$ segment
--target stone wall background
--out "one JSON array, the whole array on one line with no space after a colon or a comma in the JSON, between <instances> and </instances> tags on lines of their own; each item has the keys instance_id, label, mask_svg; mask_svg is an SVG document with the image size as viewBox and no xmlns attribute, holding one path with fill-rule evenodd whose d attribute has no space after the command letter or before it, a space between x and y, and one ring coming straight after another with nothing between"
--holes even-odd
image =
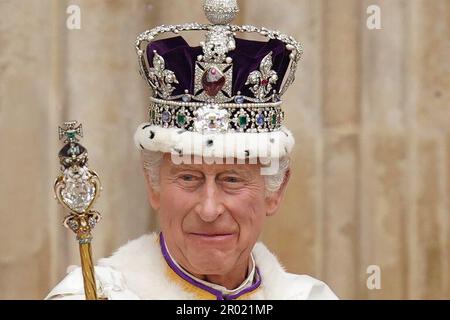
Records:
<instances>
[{"instance_id":1,"label":"stone wall background","mask_svg":"<svg viewBox=\"0 0 450 320\"><path fill-rule=\"evenodd\" d=\"M266 228L262 238L291 272L306 273L324 280L344 299L450 299L449 228L450 155L450 2L445 0L283 0L277 2L266 0L241 0L241 13L237 23L262 25L291 34L304 44L305 52L295 84L285 98L287 122L298 142L292 161L294 172L282 210ZM145 187L132 137L138 124L145 121L148 91L138 72L133 44L138 33L159 24L204 21L200 0L0 0L0 299L40 299L64 276L66 267L79 261L77 246L72 235L60 225L63 214L53 197L51 185L58 172L57 126L65 120L76 119L84 124L84 144L90 152L90 165L99 172L105 189L96 206L105 217L95 231L94 258L110 255L118 246L156 227L145 193ZM368 30L366 9L371 3L381 6L382 30ZM66 8L71 4L80 5L82 21L81 30L68 30ZM381 269L381 290L368 290L366 284L368 265L378 265Z\"/></svg>"}]
</instances>

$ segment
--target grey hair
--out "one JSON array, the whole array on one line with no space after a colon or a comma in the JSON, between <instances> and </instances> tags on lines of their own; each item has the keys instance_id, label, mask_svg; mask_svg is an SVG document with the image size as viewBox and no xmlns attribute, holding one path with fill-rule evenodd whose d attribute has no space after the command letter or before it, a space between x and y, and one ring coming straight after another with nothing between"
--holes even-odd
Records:
<instances>
[{"instance_id":1,"label":"grey hair","mask_svg":"<svg viewBox=\"0 0 450 320\"><path fill-rule=\"evenodd\" d=\"M278 169L276 173L272 175L265 175L265 181L266 195L269 195L276 192L280 189L282 185L285 180L287 173L290 168L290 160L289 156L285 156L279 159Z\"/></svg>"},{"instance_id":2,"label":"grey hair","mask_svg":"<svg viewBox=\"0 0 450 320\"><path fill-rule=\"evenodd\" d=\"M150 185L154 190L159 191L160 185L160 168L162 161L163 157L163 153L161 152L145 150L142 150L142 156L143 166L147 175L150 180ZM290 167L290 156L285 156L279 159L279 165L278 169L276 173L272 175L264 175L265 183L266 195L272 194L278 191L281 187L285 179L287 173Z\"/></svg>"},{"instance_id":3,"label":"grey hair","mask_svg":"<svg viewBox=\"0 0 450 320\"><path fill-rule=\"evenodd\" d=\"M141 155L145 172L149 179L151 188L159 192L160 184L160 168L162 161L163 157L163 153L161 152L150 151L146 150L142 150Z\"/></svg>"}]
</instances>

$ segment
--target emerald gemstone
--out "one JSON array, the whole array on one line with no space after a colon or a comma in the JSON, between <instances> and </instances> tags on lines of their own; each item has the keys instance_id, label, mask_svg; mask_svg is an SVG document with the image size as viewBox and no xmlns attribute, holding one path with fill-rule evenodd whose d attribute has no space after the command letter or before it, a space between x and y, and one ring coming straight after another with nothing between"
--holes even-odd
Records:
<instances>
[{"instance_id":1,"label":"emerald gemstone","mask_svg":"<svg viewBox=\"0 0 450 320\"><path fill-rule=\"evenodd\" d=\"M272 119L272 125L276 125L277 123L277 115L275 114L273 114L272 117L271 121Z\"/></svg>"},{"instance_id":2,"label":"emerald gemstone","mask_svg":"<svg viewBox=\"0 0 450 320\"><path fill-rule=\"evenodd\" d=\"M70 131L66 132L66 135L68 139L75 139L76 135L76 132L74 131Z\"/></svg>"},{"instance_id":3,"label":"emerald gemstone","mask_svg":"<svg viewBox=\"0 0 450 320\"><path fill-rule=\"evenodd\" d=\"M248 120L246 115L242 115L238 117L239 125L241 127L246 127L248 123Z\"/></svg>"},{"instance_id":4,"label":"emerald gemstone","mask_svg":"<svg viewBox=\"0 0 450 320\"><path fill-rule=\"evenodd\" d=\"M186 115L182 113L179 113L177 116L177 122L179 125L183 125L186 124Z\"/></svg>"}]
</instances>

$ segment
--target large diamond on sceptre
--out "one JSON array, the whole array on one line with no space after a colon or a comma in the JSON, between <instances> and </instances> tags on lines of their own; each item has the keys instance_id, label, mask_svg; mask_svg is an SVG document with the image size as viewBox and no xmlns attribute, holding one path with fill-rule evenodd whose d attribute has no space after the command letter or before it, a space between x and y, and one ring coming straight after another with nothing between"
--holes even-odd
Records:
<instances>
[{"instance_id":1,"label":"large diamond on sceptre","mask_svg":"<svg viewBox=\"0 0 450 320\"><path fill-rule=\"evenodd\" d=\"M101 188L98 176L94 171L89 169L87 165L88 159L87 149L80 144L78 137L82 137L82 126L75 121L64 123L63 127L59 127L59 136L60 140L64 139L65 145L59 152L59 156L62 173L57 179L55 183L55 194L62 205L74 215L81 215L89 213L91 208L98 196Z\"/></svg>"},{"instance_id":2,"label":"large diamond on sceptre","mask_svg":"<svg viewBox=\"0 0 450 320\"><path fill-rule=\"evenodd\" d=\"M82 126L75 121L65 122L62 127L59 127L59 137L65 144L59 153L62 174L55 180L54 187L55 196L63 207L69 211L63 222L63 225L74 232L79 243L82 270L86 299L91 300L97 300L97 291L92 260L91 245L92 237L91 232L102 216L96 211L92 210L92 206L99 195L101 188L99 177L94 171L88 168L88 156L86 148L79 143L79 137L83 137Z\"/></svg>"}]
</instances>

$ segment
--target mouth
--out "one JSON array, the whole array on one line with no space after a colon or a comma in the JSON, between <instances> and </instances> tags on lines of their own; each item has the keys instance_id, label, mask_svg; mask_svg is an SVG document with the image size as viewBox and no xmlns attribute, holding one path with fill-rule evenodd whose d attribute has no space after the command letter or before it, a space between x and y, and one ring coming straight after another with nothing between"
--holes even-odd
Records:
<instances>
[{"instance_id":1,"label":"mouth","mask_svg":"<svg viewBox=\"0 0 450 320\"><path fill-rule=\"evenodd\" d=\"M234 234L231 232L223 232L211 233L207 233L194 232L190 233L190 234L198 236L211 237L220 236L224 236Z\"/></svg>"},{"instance_id":2,"label":"mouth","mask_svg":"<svg viewBox=\"0 0 450 320\"><path fill-rule=\"evenodd\" d=\"M227 232L207 233L201 233L196 232L192 233L189 233L189 236L194 239L206 242L223 242L231 240L235 237L236 233Z\"/></svg>"}]
</instances>

